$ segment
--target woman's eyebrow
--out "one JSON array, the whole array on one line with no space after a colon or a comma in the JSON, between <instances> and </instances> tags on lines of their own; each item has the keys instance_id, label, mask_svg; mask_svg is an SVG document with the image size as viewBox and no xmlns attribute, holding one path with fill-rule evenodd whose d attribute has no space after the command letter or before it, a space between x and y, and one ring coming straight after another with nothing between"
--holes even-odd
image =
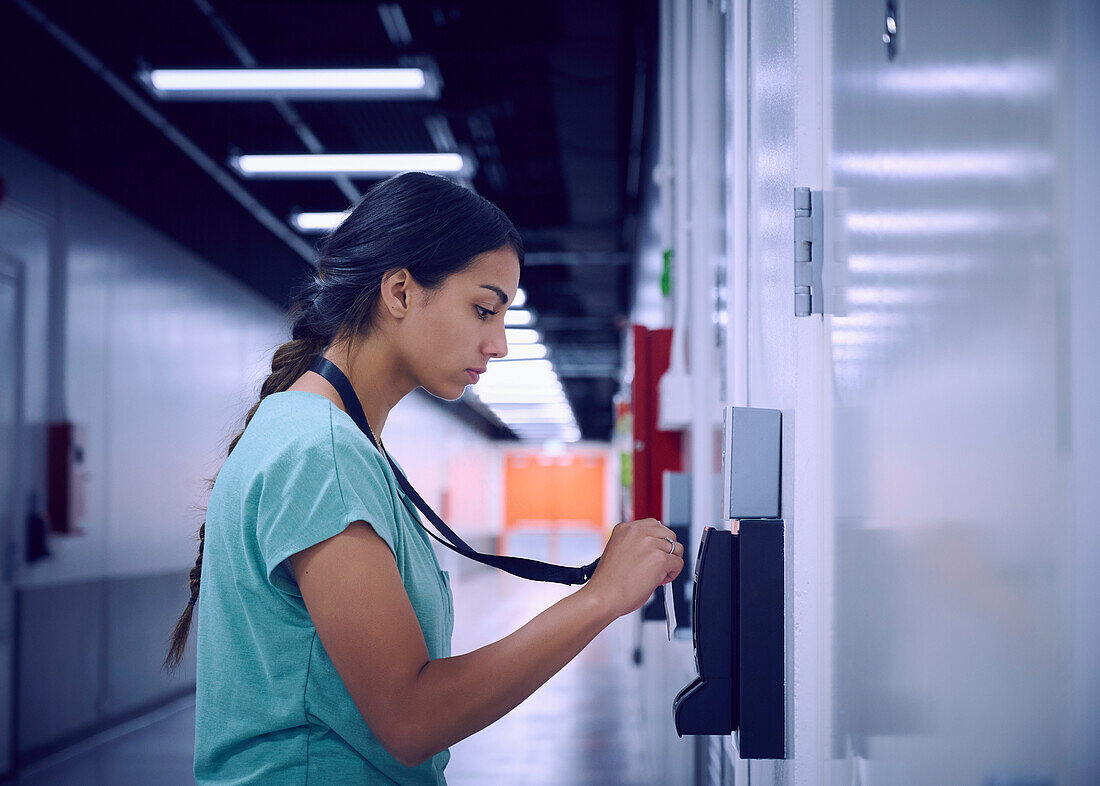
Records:
<instances>
[{"instance_id":1,"label":"woman's eyebrow","mask_svg":"<svg viewBox=\"0 0 1100 786\"><path fill-rule=\"evenodd\" d=\"M491 285L481 285L482 288L488 289L496 293L498 296L502 305L508 303L508 297L503 290L498 287Z\"/></svg>"}]
</instances>

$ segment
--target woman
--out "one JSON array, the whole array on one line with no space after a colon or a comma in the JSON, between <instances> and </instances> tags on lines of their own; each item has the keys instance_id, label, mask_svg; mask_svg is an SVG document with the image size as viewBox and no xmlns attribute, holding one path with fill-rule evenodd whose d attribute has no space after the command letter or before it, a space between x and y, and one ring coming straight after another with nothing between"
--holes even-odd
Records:
<instances>
[{"instance_id":1,"label":"woman","mask_svg":"<svg viewBox=\"0 0 1100 786\"><path fill-rule=\"evenodd\" d=\"M489 725L516 706L567 663L615 618L637 610L657 587L672 580L683 569L682 548L671 531L650 519L616 525L591 580L509 636L466 655L450 656L453 609L450 588L412 505L397 485L380 440L390 408L418 386L441 398L457 399L493 359L507 354L503 314L518 289L523 252L518 232L502 212L485 199L440 177L411 172L375 185L324 243L316 277L301 291L293 309L292 340L275 350L269 375L213 486L190 583L192 597L175 630L167 663L174 668L182 656L194 604L199 600L195 772L198 783L327 784L443 784L449 745ZM333 385L309 368L321 354L350 379L379 450L354 423Z\"/></svg>"}]
</instances>

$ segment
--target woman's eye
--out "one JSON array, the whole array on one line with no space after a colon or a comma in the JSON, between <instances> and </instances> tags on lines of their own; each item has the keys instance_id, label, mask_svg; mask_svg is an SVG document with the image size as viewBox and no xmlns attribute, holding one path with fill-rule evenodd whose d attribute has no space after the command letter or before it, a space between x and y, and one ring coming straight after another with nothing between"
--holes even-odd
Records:
<instances>
[{"instance_id":1,"label":"woman's eye","mask_svg":"<svg viewBox=\"0 0 1100 786\"><path fill-rule=\"evenodd\" d=\"M474 305L477 312L479 318L484 321L491 315L495 315L497 312L490 310L480 306Z\"/></svg>"}]
</instances>

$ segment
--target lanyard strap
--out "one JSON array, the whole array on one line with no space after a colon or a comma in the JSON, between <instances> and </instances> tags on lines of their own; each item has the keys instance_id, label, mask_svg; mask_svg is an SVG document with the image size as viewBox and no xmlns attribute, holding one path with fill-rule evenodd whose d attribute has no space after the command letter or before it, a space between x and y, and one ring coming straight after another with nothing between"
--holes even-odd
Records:
<instances>
[{"instance_id":1,"label":"lanyard strap","mask_svg":"<svg viewBox=\"0 0 1100 786\"><path fill-rule=\"evenodd\" d=\"M566 584L583 584L590 578L598 563L598 559L583 567L570 567L518 557L482 554L472 548L453 532L419 495L387 453L386 457L403 492L413 501L415 505L450 542L445 541L419 522L426 532L446 547L468 558L499 569L521 578L538 581ZM337 366L320 355L310 369L325 378L338 392L344 404L345 410L375 448L379 448L371 432L359 399L347 377Z\"/></svg>"}]
</instances>

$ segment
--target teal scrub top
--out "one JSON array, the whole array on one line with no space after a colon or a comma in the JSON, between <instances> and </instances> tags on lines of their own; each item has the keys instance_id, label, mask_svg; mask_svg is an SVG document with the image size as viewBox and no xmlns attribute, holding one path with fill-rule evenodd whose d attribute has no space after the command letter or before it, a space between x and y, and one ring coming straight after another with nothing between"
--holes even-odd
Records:
<instances>
[{"instance_id":1,"label":"teal scrub top","mask_svg":"<svg viewBox=\"0 0 1100 786\"><path fill-rule=\"evenodd\" d=\"M411 501L400 491L390 466L347 414L321 395L289 390L265 397L218 475L208 503L197 618L197 681L194 774L198 784L445 784L446 750L413 768L402 765L383 748L359 712L323 646L298 589L288 557L343 531L353 521L367 521L392 551L432 659L450 657L453 626L453 602L447 573L442 571Z\"/></svg>"}]
</instances>

